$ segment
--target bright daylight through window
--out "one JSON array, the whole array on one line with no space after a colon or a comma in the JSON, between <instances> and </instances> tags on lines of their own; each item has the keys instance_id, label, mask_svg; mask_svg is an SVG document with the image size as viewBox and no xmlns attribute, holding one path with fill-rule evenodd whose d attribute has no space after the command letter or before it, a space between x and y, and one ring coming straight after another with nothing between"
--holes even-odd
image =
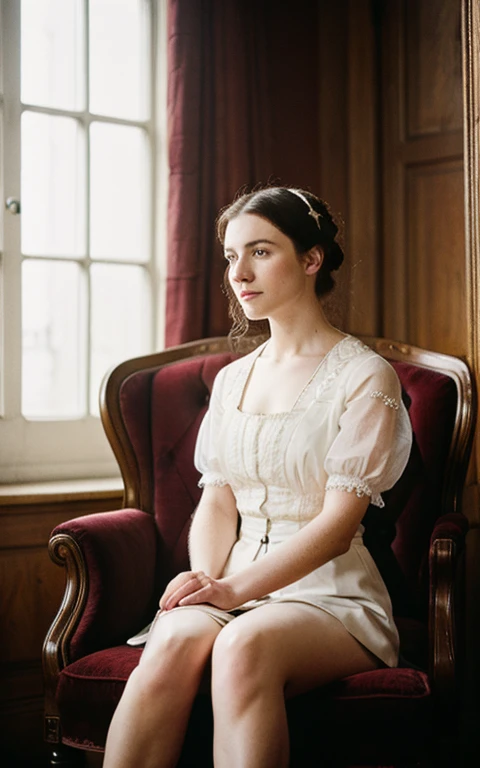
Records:
<instances>
[{"instance_id":1,"label":"bright daylight through window","mask_svg":"<svg viewBox=\"0 0 480 768\"><path fill-rule=\"evenodd\" d=\"M2 98L5 153L4 197L18 197L20 213L11 208L5 212L4 274L4 292L9 290L13 309L10 321L6 312L4 363L15 380L19 395L7 398L13 387L5 383L4 417L25 422L94 421L98 431L98 393L103 375L115 362L152 351L154 323L153 288L153 216L154 164L152 104L153 1L149 0L22 0L18 4L1 0L6 37L14 35L19 53L13 63L5 51ZM5 119L8 103L14 104L9 121ZM19 350L11 352L15 336ZM9 143L19 147L9 153ZM25 440L27 427L20 425Z\"/></svg>"},{"instance_id":2,"label":"bright daylight through window","mask_svg":"<svg viewBox=\"0 0 480 768\"><path fill-rule=\"evenodd\" d=\"M149 298L150 222L149 136L142 124L149 116L144 0L90 0L88 24L89 72L85 65L83 34L86 25L84 0L22 0L21 49L21 98L23 105L35 105L38 110L24 109L21 124L22 184L21 244L23 256L23 318L22 412L28 417L77 417L94 410L101 378L111 364L131 355L149 351ZM94 114L122 119L123 123L95 119ZM60 112L68 110L80 116L63 116Z\"/></svg>"}]
</instances>

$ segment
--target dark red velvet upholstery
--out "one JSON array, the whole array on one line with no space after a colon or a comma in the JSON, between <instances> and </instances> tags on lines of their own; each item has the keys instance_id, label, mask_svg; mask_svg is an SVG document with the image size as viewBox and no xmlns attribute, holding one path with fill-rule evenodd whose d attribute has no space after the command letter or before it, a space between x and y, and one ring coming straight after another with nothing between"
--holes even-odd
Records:
<instances>
[{"instance_id":1,"label":"dark red velvet upholstery","mask_svg":"<svg viewBox=\"0 0 480 768\"><path fill-rule=\"evenodd\" d=\"M438 472L445 468L454 421L457 402L456 386L451 378L442 374L402 363L393 363L404 388L411 401L409 412L421 461L421 470L418 474L414 490L397 521L396 536L391 546L411 586L422 588L424 596L424 609L426 610L427 590L426 586L428 545L433 524L438 515L442 485L438 481Z\"/></svg>"},{"instance_id":2,"label":"dark red velvet upholstery","mask_svg":"<svg viewBox=\"0 0 480 768\"><path fill-rule=\"evenodd\" d=\"M233 358L228 354L201 357L131 374L120 387L121 415L135 454L143 487L148 489L149 507L146 511L128 509L80 518L58 526L53 533L69 533L81 546L86 561L89 583L87 605L70 645L69 664L61 671L57 692L63 743L99 749L104 745L107 728L127 678L138 662L140 651L124 645L126 639L151 619L163 586L177 571L187 567L187 534L192 513L199 498L198 475L192 460L197 431L207 406L212 383L218 370ZM466 522L461 514L450 514L439 520L441 484L437 481L444 473L457 403L456 385L449 376L405 363L393 363L401 380L415 435L415 445L408 468L396 487L386 495L386 509L369 509L366 520L366 537L392 594L404 658L419 668L384 669L351 677L288 703L293 716L315 729L340 721L345 734L351 730L366 744L370 761L378 741L382 756L394 740L405 746L409 738L427 741L432 723L431 689L427 672L428 554L430 539L447 534L460 540L465 536Z\"/></svg>"},{"instance_id":3,"label":"dark red velvet upholstery","mask_svg":"<svg viewBox=\"0 0 480 768\"><path fill-rule=\"evenodd\" d=\"M62 674L57 694L62 713L62 722L65 742L75 746L100 747L104 745L109 723L126 681L138 662L141 650L122 646L118 646L91 654L69 665ZM425 717L431 714L430 687L426 673L404 667L392 675L390 670L378 670L372 673L351 676L315 693L313 700L311 694L299 698L295 705L297 716L307 720L311 718L310 707L318 705L329 710L324 716L334 719L338 716L351 718L353 722L374 720L379 725L383 720L386 726L393 716L396 722L410 718L412 714L412 702L415 708L415 715L425 721Z\"/></svg>"},{"instance_id":4,"label":"dark red velvet upholstery","mask_svg":"<svg viewBox=\"0 0 480 768\"><path fill-rule=\"evenodd\" d=\"M135 451L144 482L151 490L151 509L154 513L160 535L161 556L159 560L158 588L177 573L188 566L187 551L187 538L191 515L200 497L198 482L199 476L192 459L198 429L207 407L210 393L216 373L222 367L234 358L230 353L213 357L186 361L154 371L144 372L130 376L123 385L121 392L123 418Z\"/></svg>"},{"instance_id":5,"label":"dark red velvet upholstery","mask_svg":"<svg viewBox=\"0 0 480 768\"><path fill-rule=\"evenodd\" d=\"M56 528L55 533L70 534L81 545L89 577L89 586L86 607L70 646L70 659L75 660L95 651L122 642L142 625L145 615L150 615L155 606L155 566L158 536L152 516L138 510L125 509L120 511L95 514L75 519ZM121 597L119 610L119 594Z\"/></svg>"}]
</instances>

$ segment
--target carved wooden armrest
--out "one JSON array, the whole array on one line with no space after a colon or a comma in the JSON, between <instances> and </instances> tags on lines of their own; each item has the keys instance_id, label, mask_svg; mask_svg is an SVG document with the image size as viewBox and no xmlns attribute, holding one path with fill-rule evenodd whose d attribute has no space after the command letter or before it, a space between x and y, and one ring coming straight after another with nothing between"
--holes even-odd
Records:
<instances>
[{"instance_id":1,"label":"carved wooden armrest","mask_svg":"<svg viewBox=\"0 0 480 768\"><path fill-rule=\"evenodd\" d=\"M444 516L438 520L432 533L429 556L430 582L430 608L429 623L430 661L430 675L436 690L437 695L442 702L454 705L457 686L458 675L456 671L458 637L456 624L457 592L459 580L462 581L463 553L468 523L465 517L459 513L453 513Z\"/></svg>"},{"instance_id":2,"label":"carved wooden armrest","mask_svg":"<svg viewBox=\"0 0 480 768\"><path fill-rule=\"evenodd\" d=\"M98 650L124 642L127 636L142 628L151 610L153 616L157 546L157 531L153 516L138 510L127 509L79 517L56 527L49 542L49 550L52 560L66 569L66 586L62 603L45 639L43 650L46 712L56 716L55 693L59 674L64 667L76 659Z\"/></svg>"}]
</instances>

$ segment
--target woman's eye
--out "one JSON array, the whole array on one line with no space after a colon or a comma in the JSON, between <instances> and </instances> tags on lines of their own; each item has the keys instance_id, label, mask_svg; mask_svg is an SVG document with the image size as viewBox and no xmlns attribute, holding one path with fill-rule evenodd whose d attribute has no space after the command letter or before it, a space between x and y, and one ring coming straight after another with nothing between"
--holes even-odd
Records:
<instances>
[{"instance_id":1,"label":"woman's eye","mask_svg":"<svg viewBox=\"0 0 480 768\"><path fill-rule=\"evenodd\" d=\"M229 253L225 253L224 255L226 260L229 262L232 262L236 259L235 254Z\"/></svg>"},{"instance_id":2,"label":"woman's eye","mask_svg":"<svg viewBox=\"0 0 480 768\"><path fill-rule=\"evenodd\" d=\"M267 251L263 249L256 249L255 251L255 255L261 257L265 256L267 255Z\"/></svg>"}]
</instances>

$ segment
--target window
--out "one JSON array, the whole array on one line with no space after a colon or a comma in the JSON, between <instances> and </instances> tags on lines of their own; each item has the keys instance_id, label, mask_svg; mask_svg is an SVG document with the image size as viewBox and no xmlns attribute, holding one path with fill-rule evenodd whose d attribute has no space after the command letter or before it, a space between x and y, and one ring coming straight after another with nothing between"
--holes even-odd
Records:
<instances>
[{"instance_id":1,"label":"window","mask_svg":"<svg viewBox=\"0 0 480 768\"><path fill-rule=\"evenodd\" d=\"M1 0L3 65L0 80L0 149L3 158L1 268L2 296L0 462L1 482L113 475L118 471L99 421L97 400L101 381L108 368L124 359L149 352L159 345L160 310L156 232L154 222L158 215L156 159L158 153L154 115L158 108L155 86L156 34L155 3L151 0L23 0L14 3Z\"/></svg>"}]
</instances>

